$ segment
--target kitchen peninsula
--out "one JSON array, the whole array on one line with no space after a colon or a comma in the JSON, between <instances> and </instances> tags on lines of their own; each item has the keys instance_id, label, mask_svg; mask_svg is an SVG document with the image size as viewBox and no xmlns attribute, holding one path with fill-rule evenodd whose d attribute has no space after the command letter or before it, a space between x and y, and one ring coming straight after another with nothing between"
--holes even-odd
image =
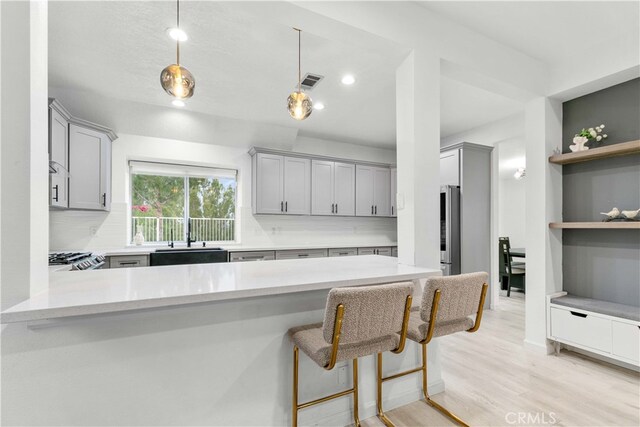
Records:
<instances>
[{"instance_id":1,"label":"kitchen peninsula","mask_svg":"<svg viewBox=\"0 0 640 427\"><path fill-rule=\"evenodd\" d=\"M396 258L366 254L362 256L245 263L206 264L51 273L48 290L2 312L3 337L14 337L7 341L5 363L14 367L13 372L30 372L28 377L5 372L2 385L18 388L33 401L48 402L36 411L26 411L27 399L16 399L6 403L11 413L29 414L28 424L68 423L90 425L100 422L112 425L134 424L193 425L287 425L290 421L291 346L285 332L292 326L321 321L327 293L330 288L412 280L416 285L416 305L425 278L441 274L440 270L398 264ZM334 389L349 378L349 367L345 364L330 372L304 367L300 391L302 398L314 398ZM349 423L350 413L345 401L333 401L305 412L300 419L329 424ZM362 358L360 383L361 416L375 415L374 358ZM413 380L397 383L388 397L389 408L417 400L421 391ZM390 370L408 368L418 362L418 347L408 346L402 356L385 361ZM430 388L434 393L444 389L440 377L436 343L430 347ZM111 403L104 406L98 396L105 396ZM69 386L64 389L55 388L62 382Z\"/></svg>"}]
</instances>

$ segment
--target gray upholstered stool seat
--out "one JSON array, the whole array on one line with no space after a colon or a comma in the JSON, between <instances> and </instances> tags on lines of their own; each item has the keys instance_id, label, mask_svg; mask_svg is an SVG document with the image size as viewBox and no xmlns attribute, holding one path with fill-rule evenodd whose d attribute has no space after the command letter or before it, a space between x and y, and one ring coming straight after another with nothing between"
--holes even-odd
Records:
<instances>
[{"instance_id":1,"label":"gray upholstered stool seat","mask_svg":"<svg viewBox=\"0 0 640 427\"><path fill-rule=\"evenodd\" d=\"M289 339L294 343L292 426L297 427L298 411L337 398L353 395L353 414L356 427L360 426L358 411L358 358L386 351L402 352L406 339L414 285L411 281L383 285L336 288L330 291L327 300L323 322L295 327L288 331ZM303 403L298 403L298 383L299 349L321 367L327 370L333 369L337 361L353 359L353 388Z\"/></svg>"},{"instance_id":2,"label":"gray upholstered stool seat","mask_svg":"<svg viewBox=\"0 0 640 427\"><path fill-rule=\"evenodd\" d=\"M316 323L297 327L290 329L288 333L292 342L310 358L319 365L323 367L328 365L330 361L332 349L332 344L327 343L323 336L322 323ZM350 360L380 352L389 351L397 348L401 339L398 334L393 334L382 337L357 343L339 344L336 361Z\"/></svg>"},{"instance_id":3,"label":"gray upholstered stool seat","mask_svg":"<svg viewBox=\"0 0 640 427\"><path fill-rule=\"evenodd\" d=\"M415 307L411 312L407 334L407 338L416 342L421 342L426 339L429 327L429 322L425 322L421 319L419 307ZM463 319L437 323L436 324L433 335L435 337L443 336L458 332L465 331L472 328L474 324L474 320L469 317Z\"/></svg>"}]
</instances>

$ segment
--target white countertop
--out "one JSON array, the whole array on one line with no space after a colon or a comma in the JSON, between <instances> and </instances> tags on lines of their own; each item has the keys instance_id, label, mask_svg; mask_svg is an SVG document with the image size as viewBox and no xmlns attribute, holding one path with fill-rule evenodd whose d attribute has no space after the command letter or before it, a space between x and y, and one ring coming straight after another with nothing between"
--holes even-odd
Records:
<instances>
[{"instance_id":1,"label":"white countertop","mask_svg":"<svg viewBox=\"0 0 640 427\"><path fill-rule=\"evenodd\" d=\"M367 256L304 259L241 263L221 263L59 272L50 275L49 289L1 313L1 323L7 323L126 311L241 298L275 295L305 291L328 289L337 287L387 283L397 281L419 279L441 274L440 269L429 269L398 264L396 258L384 256L369 255Z\"/></svg>"},{"instance_id":2,"label":"white countertop","mask_svg":"<svg viewBox=\"0 0 640 427\"><path fill-rule=\"evenodd\" d=\"M288 250L321 249L334 249L353 248L376 247L392 247L397 246L397 242L385 244L360 244L316 245L307 245L303 244L299 245L280 245L258 246L231 244L219 244L209 243L206 247L221 247L229 252L242 251L265 251ZM94 251L107 256L143 255L147 255L159 249L168 249L166 245L157 246L153 245L142 245L140 246L130 246L123 248L119 248ZM183 249L187 249L185 243L180 243L180 245L173 248L177 250ZM201 245L194 244L193 247L200 247Z\"/></svg>"}]
</instances>

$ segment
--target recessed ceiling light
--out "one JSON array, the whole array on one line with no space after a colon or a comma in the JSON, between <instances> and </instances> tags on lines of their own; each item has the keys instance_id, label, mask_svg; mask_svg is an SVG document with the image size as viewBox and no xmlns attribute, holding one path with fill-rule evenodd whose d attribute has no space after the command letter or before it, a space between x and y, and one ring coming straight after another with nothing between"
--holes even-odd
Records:
<instances>
[{"instance_id":1,"label":"recessed ceiling light","mask_svg":"<svg viewBox=\"0 0 640 427\"><path fill-rule=\"evenodd\" d=\"M184 101L178 99L174 99L173 101L172 99L172 104L177 107L184 107L186 105Z\"/></svg>"},{"instance_id":2,"label":"recessed ceiling light","mask_svg":"<svg viewBox=\"0 0 640 427\"><path fill-rule=\"evenodd\" d=\"M342 84L347 85L351 85L355 83L355 77L352 75L344 75L341 80Z\"/></svg>"},{"instance_id":3,"label":"recessed ceiling light","mask_svg":"<svg viewBox=\"0 0 640 427\"><path fill-rule=\"evenodd\" d=\"M315 102L313 108L316 110L323 110L325 107L325 105L321 102Z\"/></svg>"},{"instance_id":4,"label":"recessed ceiling light","mask_svg":"<svg viewBox=\"0 0 640 427\"><path fill-rule=\"evenodd\" d=\"M179 41L184 41L188 40L188 36L186 32L179 28L174 28L168 28L167 30L167 34L173 39Z\"/></svg>"}]
</instances>

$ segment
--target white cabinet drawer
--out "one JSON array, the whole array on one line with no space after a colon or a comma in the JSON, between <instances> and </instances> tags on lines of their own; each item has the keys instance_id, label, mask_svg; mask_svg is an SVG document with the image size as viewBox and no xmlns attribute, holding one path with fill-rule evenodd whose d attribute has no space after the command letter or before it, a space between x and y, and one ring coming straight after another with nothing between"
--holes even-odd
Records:
<instances>
[{"instance_id":1,"label":"white cabinet drawer","mask_svg":"<svg viewBox=\"0 0 640 427\"><path fill-rule=\"evenodd\" d=\"M109 268L122 268L141 267L145 267L149 265L149 257L146 255L138 255L134 256L113 256L109 257Z\"/></svg>"},{"instance_id":2,"label":"white cabinet drawer","mask_svg":"<svg viewBox=\"0 0 640 427\"><path fill-rule=\"evenodd\" d=\"M230 252L230 262L239 262L260 261L275 260L275 251L252 251L250 252Z\"/></svg>"},{"instance_id":3,"label":"white cabinet drawer","mask_svg":"<svg viewBox=\"0 0 640 427\"><path fill-rule=\"evenodd\" d=\"M374 255L375 253L375 248L358 248L357 250L357 254L360 255Z\"/></svg>"},{"instance_id":4,"label":"white cabinet drawer","mask_svg":"<svg viewBox=\"0 0 640 427\"><path fill-rule=\"evenodd\" d=\"M573 343L579 345L609 353L611 352L612 337L611 336L611 320L607 319L591 314L586 314L576 311L551 307L550 311L551 323L551 332L552 336L569 344Z\"/></svg>"},{"instance_id":5,"label":"white cabinet drawer","mask_svg":"<svg viewBox=\"0 0 640 427\"><path fill-rule=\"evenodd\" d=\"M310 258L327 257L327 249L314 249L312 250L292 250L276 251L276 260L291 259L299 259Z\"/></svg>"},{"instance_id":6,"label":"white cabinet drawer","mask_svg":"<svg viewBox=\"0 0 640 427\"><path fill-rule=\"evenodd\" d=\"M328 252L329 257L350 256L354 256L358 254L357 252L357 248L341 248L339 249L329 249Z\"/></svg>"},{"instance_id":7,"label":"white cabinet drawer","mask_svg":"<svg viewBox=\"0 0 640 427\"><path fill-rule=\"evenodd\" d=\"M638 325L620 322L616 321L612 321L612 351L613 355L617 356L637 362L640 362L640 328Z\"/></svg>"}]
</instances>

